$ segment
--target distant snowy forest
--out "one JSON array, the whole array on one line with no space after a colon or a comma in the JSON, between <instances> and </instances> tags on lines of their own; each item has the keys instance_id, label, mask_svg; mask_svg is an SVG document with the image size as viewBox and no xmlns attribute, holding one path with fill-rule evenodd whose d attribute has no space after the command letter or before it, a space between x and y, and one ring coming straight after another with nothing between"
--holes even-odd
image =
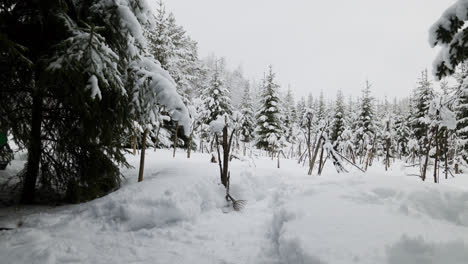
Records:
<instances>
[{"instance_id":1,"label":"distant snowy forest","mask_svg":"<svg viewBox=\"0 0 468 264\"><path fill-rule=\"evenodd\" d=\"M404 98L374 98L372 80L363 80L362 95L358 97L345 96L346 86L332 99L324 98L322 93L298 98L293 87L279 87L274 67L265 65L265 75L255 80L246 78L240 67L233 70L222 57L199 58L196 41L177 23L175 15L160 1L153 8L145 1L121 0L97 1L4 1L1 5L1 83L0 112L1 132L21 150L27 150L27 161L23 170L18 174L22 202L27 203L40 200L78 202L96 198L118 188L121 180L119 166L128 166L124 153L142 148L139 179L143 180L144 157L146 148L175 148L185 148L189 159L192 152L212 153L213 162L219 162L222 183L228 187L228 161L234 157L251 156L253 152L276 159L279 168L281 158L294 159L307 167L308 174L321 174L326 161L332 162L338 172L345 172L348 165L365 171L376 163L383 163L386 170L398 159L410 166L418 168L417 176L437 183L440 177L448 178L465 171L468 165L468 87L465 82L468 75L464 31L458 32L466 19L466 0L448 9L431 30L431 45L443 47L434 65L436 80L425 69L416 77L417 87ZM222 154L228 158L221 163Z\"/></svg>"}]
</instances>

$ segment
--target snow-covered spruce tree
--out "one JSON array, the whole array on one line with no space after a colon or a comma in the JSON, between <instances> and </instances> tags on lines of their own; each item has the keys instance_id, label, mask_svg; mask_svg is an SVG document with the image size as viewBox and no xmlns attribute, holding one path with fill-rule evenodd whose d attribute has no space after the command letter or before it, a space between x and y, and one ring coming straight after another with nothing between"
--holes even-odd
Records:
<instances>
[{"instance_id":1,"label":"snow-covered spruce tree","mask_svg":"<svg viewBox=\"0 0 468 264\"><path fill-rule=\"evenodd\" d=\"M196 95L195 92L201 87L197 87L200 83L199 79L204 77L202 65L198 58L197 43L188 36L183 28L176 23L175 16L171 13L166 13L166 8L162 0L157 3L157 9L154 18L155 23L147 27L145 33L149 38L148 44L151 54L160 61L162 68L168 71L177 84L177 91L183 98L184 104L190 105ZM159 142L170 142L184 135L178 132L179 125L173 120L168 120L162 124L165 133L155 133L162 139L156 138ZM183 136L182 138L187 146L189 139ZM167 146L170 144L162 144ZM156 129L159 131L160 127Z\"/></svg>"},{"instance_id":2,"label":"snow-covered spruce tree","mask_svg":"<svg viewBox=\"0 0 468 264\"><path fill-rule=\"evenodd\" d=\"M317 116L318 120L323 120L326 116L326 107L323 93L323 89L322 91L321 89L319 98L315 105L315 109Z\"/></svg>"},{"instance_id":3,"label":"snow-covered spruce tree","mask_svg":"<svg viewBox=\"0 0 468 264\"><path fill-rule=\"evenodd\" d=\"M311 108L309 109L314 109L314 99L312 95L312 93L309 93L307 97L306 107Z\"/></svg>"},{"instance_id":4,"label":"snow-covered spruce tree","mask_svg":"<svg viewBox=\"0 0 468 264\"><path fill-rule=\"evenodd\" d=\"M464 0L458 0L443 13L440 19L435 22L430 29L429 44L433 47L438 46L441 48L434 64L433 73L438 81L447 76L454 74L458 66L464 63L468 58L468 50L467 46L468 38L468 32L466 29L466 23L468 19L468 2ZM462 109L457 109L457 133L459 137L466 137L465 133L467 129L466 127L467 123L465 119L468 113L463 113L463 107L466 103L464 97L466 97L465 90L467 85L464 80L459 82L459 86L463 92L457 95L460 99L459 106ZM461 160L466 163L467 144L465 140L461 138L459 144L457 151L463 158Z\"/></svg>"},{"instance_id":5,"label":"snow-covered spruce tree","mask_svg":"<svg viewBox=\"0 0 468 264\"><path fill-rule=\"evenodd\" d=\"M458 66L454 74L455 79L457 82L455 93L455 111L457 119L456 136L457 137L456 144L456 162L457 170L462 164L465 168L468 164L468 85L464 81L468 76L468 64L465 62Z\"/></svg>"},{"instance_id":6,"label":"snow-covered spruce tree","mask_svg":"<svg viewBox=\"0 0 468 264\"><path fill-rule=\"evenodd\" d=\"M282 136L283 131L280 116L279 108L280 100L278 94L279 85L275 81L275 75L273 72L272 66L270 66L269 71L265 77L261 100L261 105L257 115L257 126L256 130L257 138L256 146L261 149L268 151L273 155L274 152L278 151L280 147L279 142Z\"/></svg>"},{"instance_id":7,"label":"snow-covered spruce tree","mask_svg":"<svg viewBox=\"0 0 468 264\"><path fill-rule=\"evenodd\" d=\"M297 101L296 109L296 113L298 121L299 122L305 112L306 104L305 98L303 97L302 96L298 102Z\"/></svg>"},{"instance_id":8,"label":"snow-covered spruce tree","mask_svg":"<svg viewBox=\"0 0 468 264\"><path fill-rule=\"evenodd\" d=\"M175 57L176 49L172 36L173 32L170 31L169 24L170 23L163 0L159 0L156 12L154 16L154 24L146 29L145 33L148 39L148 46L150 51L153 55L160 63L165 70L169 70L173 64L173 58Z\"/></svg>"},{"instance_id":9,"label":"snow-covered spruce tree","mask_svg":"<svg viewBox=\"0 0 468 264\"><path fill-rule=\"evenodd\" d=\"M419 80L413 96L413 103L414 105L412 121L412 129L416 138L419 142L421 149L426 145L428 140L427 136L428 128L426 118L428 114L429 108L430 103L434 97L434 93L433 89L432 84L428 77L427 70L421 71L421 76Z\"/></svg>"},{"instance_id":10,"label":"snow-covered spruce tree","mask_svg":"<svg viewBox=\"0 0 468 264\"><path fill-rule=\"evenodd\" d=\"M396 152L398 153L398 157L400 158L408 156L409 152L408 143L411 137L412 133L410 126L410 120L409 122L410 117L409 113L400 113L395 119L395 125L394 123L395 131L395 136Z\"/></svg>"},{"instance_id":11,"label":"snow-covered spruce tree","mask_svg":"<svg viewBox=\"0 0 468 264\"><path fill-rule=\"evenodd\" d=\"M332 122L331 135L330 139L335 147L339 144L339 140L343 139L340 137L345 129L345 110L344 99L342 91L341 90L337 92L337 96L335 105L334 114Z\"/></svg>"},{"instance_id":12,"label":"snow-covered spruce tree","mask_svg":"<svg viewBox=\"0 0 468 264\"><path fill-rule=\"evenodd\" d=\"M10 6L2 6L1 15L7 26L1 28L2 45L1 60L11 62L22 67L12 67L2 74L6 81L16 83L21 70L28 74L21 73L22 89L18 90L2 89L2 99L6 97L23 101L9 105L25 107L17 110L16 117L2 112L1 126L8 129L20 146L28 149L28 160L23 175L22 203L34 202L36 186L58 195L49 199L61 199L66 195L69 201L79 201L98 197L118 187L120 176L117 164L126 164L124 154L125 134L133 129L134 120L142 121L143 126L152 116L146 107L151 104L134 101L138 94L154 94L152 98L167 106L179 118L186 117L183 104L176 93L173 83L154 58L148 55L142 26L150 22L150 12L145 1L115 1L109 0L78 2L49 0L37 2L26 1L12 2Z\"/></svg>"},{"instance_id":13,"label":"snow-covered spruce tree","mask_svg":"<svg viewBox=\"0 0 468 264\"><path fill-rule=\"evenodd\" d=\"M283 109L284 131L285 138L288 143L293 144L295 140L294 137L294 128L296 120L296 112L294 99L292 91L290 87L288 87L288 89L283 101Z\"/></svg>"},{"instance_id":14,"label":"snow-covered spruce tree","mask_svg":"<svg viewBox=\"0 0 468 264\"><path fill-rule=\"evenodd\" d=\"M243 155L246 156L246 144L250 143L254 138L255 125L253 105L250 90L250 84L246 82L240 106L241 110L242 119L240 129L241 140L244 144L243 149Z\"/></svg>"},{"instance_id":15,"label":"snow-covered spruce tree","mask_svg":"<svg viewBox=\"0 0 468 264\"><path fill-rule=\"evenodd\" d=\"M312 162L312 154L315 143L312 138L315 131L315 126L317 121L316 116L312 108L305 107L303 115L300 120L300 127L303 133L304 137L305 149L304 153L299 152L300 157L299 158L299 164L303 158L305 162L305 157L306 155L309 165L309 170L311 175L312 167L313 163Z\"/></svg>"},{"instance_id":16,"label":"snow-covered spruce tree","mask_svg":"<svg viewBox=\"0 0 468 264\"><path fill-rule=\"evenodd\" d=\"M356 131L358 116L357 111L359 104L354 102L351 96L348 98L348 102L345 107L345 113L344 117L345 125L345 129L341 135L340 142L338 146L338 151L347 158L351 159L353 163L356 163L356 154L357 146L354 144L357 142L356 137Z\"/></svg>"},{"instance_id":17,"label":"snow-covered spruce tree","mask_svg":"<svg viewBox=\"0 0 468 264\"><path fill-rule=\"evenodd\" d=\"M385 98L383 111L384 113L380 120L380 136L381 144L379 144L381 147L382 153L376 154L379 156L384 156L384 160L385 170L387 170L390 166L390 158L395 154L394 140L396 135L395 132L395 123L394 114L388 103L387 98Z\"/></svg>"},{"instance_id":18,"label":"snow-covered spruce tree","mask_svg":"<svg viewBox=\"0 0 468 264\"><path fill-rule=\"evenodd\" d=\"M211 75L210 81L208 85L203 92L202 97L203 101L205 105L205 109L207 110L206 115L204 118L204 123L209 124L213 121L218 119L218 116L222 116L226 115L228 116L232 114L232 108L230 99L229 92L224 85L222 78L222 74L223 68L216 64Z\"/></svg>"},{"instance_id":19,"label":"snow-covered spruce tree","mask_svg":"<svg viewBox=\"0 0 468 264\"><path fill-rule=\"evenodd\" d=\"M303 152L305 148L303 148L304 144L306 141L306 139L304 135L301 130L304 124L303 119L306 112L306 102L304 97L301 97L296 106L296 119L297 119L294 132L296 140L297 146L297 154L299 157L299 159L301 159Z\"/></svg>"},{"instance_id":20,"label":"snow-covered spruce tree","mask_svg":"<svg viewBox=\"0 0 468 264\"><path fill-rule=\"evenodd\" d=\"M357 153L360 157L360 163L366 162L367 165L371 157L375 141L376 141L375 135L374 112L373 105L370 88L371 88L369 81L366 81L366 86L363 90L363 94L361 100L360 109L358 118L356 126L356 139Z\"/></svg>"},{"instance_id":21,"label":"snow-covered spruce tree","mask_svg":"<svg viewBox=\"0 0 468 264\"><path fill-rule=\"evenodd\" d=\"M187 107L189 111L191 119L190 132L188 140L187 149L187 158L190 158L192 149L194 149L193 145L194 145L196 137L201 137L201 129L203 124L202 119L205 115L206 111L205 106L202 99L197 97L196 99L195 97ZM201 144L200 147L202 147Z\"/></svg>"}]
</instances>

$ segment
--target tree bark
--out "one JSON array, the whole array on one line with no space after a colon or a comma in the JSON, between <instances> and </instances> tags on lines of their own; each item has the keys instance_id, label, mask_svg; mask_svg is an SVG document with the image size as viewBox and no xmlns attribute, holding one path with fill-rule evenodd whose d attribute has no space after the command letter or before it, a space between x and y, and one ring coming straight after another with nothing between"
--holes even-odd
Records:
<instances>
[{"instance_id":1,"label":"tree bark","mask_svg":"<svg viewBox=\"0 0 468 264\"><path fill-rule=\"evenodd\" d=\"M279 170L280 166L280 154L282 153L278 152L277 163L277 167Z\"/></svg>"},{"instance_id":2,"label":"tree bark","mask_svg":"<svg viewBox=\"0 0 468 264\"><path fill-rule=\"evenodd\" d=\"M444 154L445 172L445 179L448 179L448 147L448 131L446 128L445 132L444 143Z\"/></svg>"},{"instance_id":3,"label":"tree bark","mask_svg":"<svg viewBox=\"0 0 468 264\"><path fill-rule=\"evenodd\" d=\"M431 147L432 138L428 139L427 148L425 156L425 162L422 169L422 173L421 177L424 182L426 178L426 173L429 159L430 145Z\"/></svg>"},{"instance_id":4,"label":"tree bark","mask_svg":"<svg viewBox=\"0 0 468 264\"><path fill-rule=\"evenodd\" d=\"M298 151L298 155L301 155L302 154L301 147L301 142L299 142Z\"/></svg>"},{"instance_id":5,"label":"tree bark","mask_svg":"<svg viewBox=\"0 0 468 264\"><path fill-rule=\"evenodd\" d=\"M385 170L387 171L389 167L390 163L390 145L391 143L389 135L387 135L386 140L386 153L385 166ZM390 123L388 120L386 123L387 129L386 129L389 134L390 131Z\"/></svg>"},{"instance_id":6,"label":"tree bark","mask_svg":"<svg viewBox=\"0 0 468 264\"><path fill-rule=\"evenodd\" d=\"M200 136L200 144L199 142L200 146L200 148L202 155L204 152L204 146L202 136Z\"/></svg>"},{"instance_id":7,"label":"tree bark","mask_svg":"<svg viewBox=\"0 0 468 264\"><path fill-rule=\"evenodd\" d=\"M315 163L316 158L318 154L318 151L320 147L322 144L322 136L323 130L319 138L317 145L316 145L312 159L310 161L309 166L309 170L308 175L312 175L313 170Z\"/></svg>"},{"instance_id":8,"label":"tree bark","mask_svg":"<svg viewBox=\"0 0 468 264\"><path fill-rule=\"evenodd\" d=\"M30 142L28 148L28 158L26 168L25 178L23 184L21 199L21 203L26 204L30 204L34 202L35 194L36 183L38 175L39 170L42 151L41 138L42 112L42 107L43 99L41 94L39 90L35 90L33 96L33 101L32 112Z\"/></svg>"},{"instance_id":9,"label":"tree bark","mask_svg":"<svg viewBox=\"0 0 468 264\"><path fill-rule=\"evenodd\" d=\"M134 135L132 141L133 153L134 157L136 155L137 147L137 137L138 136Z\"/></svg>"},{"instance_id":10,"label":"tree bark","mask_svg":"<svg viewBox=\"0 0 468 264\"><path fill-rule=\"evenodd\" d=\"M311 130L310 119L308 119L308 128L307 139L306 146L307 144L307 149L309 164L309 169L310 167L312 162L311 147L312 149L311 140ZM311 173L308 174L311 175Z\"/></svg>"},{"instance_id":11,"label":"tree bark","mask_svg":"<svg viewBox=\"0 0 468 264\"><path fill-rule=\"evenodd\" d=\"M143 181L144 167L145 157L146 143L147 139L148 129L145 129L143 135L142 142L142 146L140 160L140 166L139 171L138 182L139 182Z\"/></svg>"},{"instance_id":12,"label":"tree bark","mask_svg":"<svg viewBox=\"0 0 468 264\"><path fill-rule=\"evenodd\" d=\"M434 183L438 183L438 179L437 175L438 165L439 147L439 137L438 132L439 134L439 129L440 128L436 127L435 132L435 144L436 150L434 164Z\"/></svg>"},{"instance_id":13,"label":"tree bark","mask_svg":"<svg viewBox=\"0 0 468 264\"><path fill-rule=\"evenodd\" d=\"M222 184L226 187L225 182L223 182L224 177L223 176L223 168L219 146L218 136L216 135L215 134L215 139L217 152L218 156L218 161L220 172L220 179Z\"/></svg>"},{"instance_id":14,"label":"tree bark","mask_svg":"<svg viewBox=\"0 0 468 264\"><path fill-rule=\"evenodd\" d=\"M324 151L323 144L321 148L320 158L319 162L318 175L322 175L321 174L323 167L322 168L323 164L323 155Z\"/></svg>"},{"instance_id":15,"label":"tree bark","mask_svg":"<svg viewBox=\"0 0 468 264\"><path fill-rule=\"evenodd\" d=\"M188 147L187 154L187 158L190 158L192 146L193 132L194 131L192 131L189 137Z\"/></svg>"},{"instance_id":16,"label":"tree bark","mask_svg":"<svg viewBox=\"0 0 468 264\"><path fill-rule=\"evenodd\" d=\"M223 129L223 139L222 143L223 151L223 173L222 178L221 180L223 185L226 187L227 185L228 170L229 158L230 147L228 141L228 128L226 124Z\"/></svg>"},{"instance_id":17,"label":"tree bark","mask_svg":"<svg viewBox=\"0 0 468 264\"><path fill-rule=\"evenodd\" d=\"M371 150L369 151L366 162L365 169L367 172L368 166L372 166L372 164L373 154L375 150L375 146L377 139L376 135L375 133L374 138Z\"/></svg>"}]
</instances>

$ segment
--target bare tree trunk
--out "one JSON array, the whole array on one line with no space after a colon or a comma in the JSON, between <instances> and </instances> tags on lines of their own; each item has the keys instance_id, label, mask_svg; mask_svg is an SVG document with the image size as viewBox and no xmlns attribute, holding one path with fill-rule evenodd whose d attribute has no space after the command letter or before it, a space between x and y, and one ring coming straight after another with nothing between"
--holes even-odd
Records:
<instances>
[{"instance_id":1,"label":"bare tree trunk","mask_svg":"<svg viewBox=\"0 0 468 264\"><path fill-rule=\"evenodd\" d=\"M449 153L448 146L448 131L446 128L445 132L444 145L444 154L445 172L445 179L448 179L448 151Z\"/></svg>"},{"instance_id":2,"label":"bare tree trunk","mask_svg":"<svg viewBox=\"0 0 468 264\"><path fill-rule=\"evenodd\" d=\"M373 153L375 150L375 145L377 140L376 135L375 133L374 138L371 150L369 151L366 162L365 170L367 171L368 167L372 165Z\"/></svg>"},{"instance_id":3,"label":"bare tree trunk","mask_svg":"<svg viewBox=\"0 0 468 264\"><path fill-rule=\"evenodd\" d=\"M366 172L358 166L352 161L351 161L347 158L338 152L335 153L337 154L346 161L352 165L357 168L362 172Z\"/></svg>"},{"instance_id":4,"label":"bare tree trunk","mask_svg":"<svg viewBox=\"0 0 468 264\"><path fill-rule=\"evenodd\" d=\"M280 168L280 152L278 152L277 163L277 168Z\"/></svg>"},{"instance_id":5,"label":"bare tree trunk","mask_svg":"<svg viewBox=\"0 0 468 264\"><path fill-rule=\"evenodd\" d=\"M323 164L323 156L324 150L323 145L322 143L321 150L319 163L318 174L320 175L322 171L323 167L322 168Z\"/></svg>"},{"instance_id":6,"label":"bare tree trunk","mask_svg":"<svg viewBox=\"0 0 468 264\"><path fill-rule=\"evenodd\" d=\"M178 122L176 122L176 126L174 140L174 144L173 157L175 158L176 151L177 147L178 139L178 130L179 126Z\"/></svg>"},{"instance_id":7,"label":"bare tree trunk","mask_svg":"<svg viewBox=\"0 0 468 264\"><path fill-rule=\"evenodd\" d=\"M193 132L193 130L190 134L189 138L188 147L187 154L187 158L190 158L192 146Z\"/></svg>"},{"instance_id":8,"label":"bare tree trunk","mask_svg":"<svg viewBox=\"0 0 468 264\"><path fill-rule=\"evenodd\" d=\"M350 145L349 147L349 151L350 151L353 164L356 164L356 157L354 152L351 147Z\"/></svg>"},{"instance_id":9,"label":"bare tree trunk","mask_svg":"<svg viewBox=\"0 0 468 264\"><path fill-rule=\"evenodd\" d=\"M138 182L139 182L143 181L144 167L145 157L146 143L148 131L148 129L145 129L143 135L142 141L142 145L140 161L140 165L138 178Z\"/></svg>"},{"instance_id":10,"label":"bare tree trunk","mask_svg":"<svg viewBox=\"0 0 468 264\"><path fill-rule=\"evenodd\" d=\"M422 169L422 173L421 177L424 182L426 178L426 174L429 158L430 148L432 140L432 136L428 141L427 146L427 148L425 156L425 161Z\"/></svg>"},{"instance_id":11,"label":"bare tree trunk","mask_svg":"<svg viewBox=\"0 0 468 264\"><path fill-rule=\"evenodd\" d=\"M210 152L213 152L213 145L215 140L213 138L210 142Z\"/></svg>"},{"instance_id":12,"label":"bare tree trunk","mask_svg":"<svg viewBox=\"0 0 468 264\"><path fill-rule=\"evenodd\" d=\"M243 156L246 156L246 142L242 142L244 143L243 146Z\"/></svg>"},{"instance_id":13,"label":"bare tree trunk","mask_svg":"<svg viewBox=\"0 0 468 264\"><path fill-rule=\"evenodd\" d=\"M132 142L133 148L133 155L136 155L137 147L137 136L135 135L134 134Z\"/></svg>"},{"instance_id":14,"label":"bare tree trunk","mask_svg":"<svg viewBox=\"0 0 468 264\"><path fill-rule=\"evenodd\" d=\"M371 157L370 161L369 166L372 166L373 164L373 160L376 155L375 154L376 150L377 138L377 134L375 134L373 144L371 151ZM379 161L379 156L377 156L377 161Z\"/></svg>"},{"instance_id":15,"label":"bare tree trunk","mask_svg":"<svg viewBox=\"0 0 468 264\"><path fill-rule=\"evenodd\" d=\"M371 150L369 150L365 164L365 171L367 171L370 160L371 152Z\"/></svg>"},{"instance_id":16,"label":"bare tree trunk","mask_svg":"<svg viewBox=\"0 0 468 264\"><path fill-rule=\"evenodd\" d=\"M322 174L324 166L325 166L327 159L328 161L328 155L323 161L322 166L321 164L321 168L318 173L319 176Z\"/></svg>"},{"instance_id":17,"label":"bare tree trunk","mask_svg":"<svg viewBox=\"0 0 468 264\"><path fill-rule=\"evenodd\" d=\"M204 146L202 136L200 136L200 143L199 143L202 155L204 152Z\"/></svg>"},{"instance_id":18,"label":"bare tree trunk","mask_svg":"<svg viewBox=\"0 0 468 264\"><path fill-rule=\"evenodd\" d=\"M312 159L310 161L308 175L312 175L313 170L318 153L318 151L320 148L322 144L322 136L323 132L322 130L320 137L319 137L317 145L316 145Z\"/></svg>"},{"instance_id":19,"label":"bare tree trunk","mask_svg":"<svg viewBox=\"0 0 468 264\"><path fill-rule=\"evenodd\" d=\"M226 124L223 129L223 140L222 144L223 148L223 178L221 179L224 186L227 186L228 176L228 169L229 161L230 147L228 144L228 128ZM231 133L234 134L234 131Z\"/></svg>"},{"instance_id":20,"label":"bare tree trunk","mask_svg":"<svg viewBox=\"0 0 468 264\"><path fill-rule=\"evenodd\" d=\"M390 165L390 145L391 143L389 135L387 135L386 140L386 153L385 166L385 170L387 171ZM387 121L386 123L387 133L391 132L390 131L390 121Z\"/></svg>"},{"instance_id":21,"label":"bare tree trunk","mask_svg":"<svg viewBox=\"0 0 468 264\"><path fill-rule=\"evenodd\" d=\"M26 204L30 204L34 202L35 197L36 183L39 170L42 151L41 137L42 117L42 108L43 100L38 87L33 93L33 101L31 122L30 141L28 148L28 157L26 166L26 170L21 197L21 203Z\"/></svg>"},{"instance_id":22,"label":"bare tree trunk","mask_svg":"<svg viewBox=\"0 0 468 264\"><path fill-rule=\"evenodd\" d=\"M219 158L218 165L219 163L220 173L221 182L227 189L229 184L229 182L228 184L229 178L229 157L231 149L232 143L233 138L235 131L232 131L232 133L230 137L228 135L228 127L226 124L223 129L222 141L223 153L223 159L221 162L221 154L219 148L219 144L218 137L219 136L215 135L215 139L218 155L218 160Z\"/></svg>"},{"instance_id":23,"label":"bare tree trunk","mask_svg":"<svg viewBox=\"0 0 468 264\"><path fill-rule=\"evenodd\" d=\"M311 136L311 121L312 120L308 119L308 124L307 129L308 129L306 142L307 148L308 157L309 163L309 170L308 175L311 175L311 171L310 167L312 166L312 158L311 151L312 153ZM305 164L305 159L304 162Z\"/></svg>"},{"instance_id":24,"label":"bare tree trunk","mask_svg":"<svg viewBox=\"0 0 468 264\"><path fill-rule=\"evenodd\" d=\"M439 147L439 134L438 136L439 131L439 127L437 126L435 130L435 144L436 150L434 164L434 183L438 183L438 179L437 175L438 165Z\"/></svg>"},{"instance_id":25,"label":"bare tree trunk","mask_svg":"<svg viewBox=\"0 0 468 264\"><path fill-rule=\"evenodd\" d=\"M219 146L218 136L216 135L215 134L215 139L217 152L218 156L218 163L220 170L220 179L222 184L226 187L223 174L223 166L222 162L221 157Z\"/></svg>"}]
</instances>

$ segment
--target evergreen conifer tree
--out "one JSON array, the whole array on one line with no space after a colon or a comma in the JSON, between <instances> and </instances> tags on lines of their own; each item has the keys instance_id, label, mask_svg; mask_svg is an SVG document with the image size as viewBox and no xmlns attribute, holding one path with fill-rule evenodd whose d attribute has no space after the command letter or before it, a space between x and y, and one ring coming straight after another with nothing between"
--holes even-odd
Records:
<instances>
[{"instance_id":1,"label":"evergreen conifer tree","mask_svg":"<svg viewBox=\"0 0 468 264\"><path fill-rule=\"evenodd\" d=\"M219 116L227 115L228 116L232 114L232 109L229 94L229 92L224 85L222 78L222 68L216 64L215 68L212 73L211 79L202 96L205 106L206 111L207 109L207 115L204 119L204 124L209 124L213 121L218 119L218 115Z\"/></svg>"},{"instance_id":2,"label":"evergreen conifer tree","mask_svg":"<svg viewBox=\"0 0 468 264\"><path fill-rule=\"evenodd\" d=\"M28 161L23 174L22 202L26 203L34 202L36 186L50 193L56 194L55 199L61 199L65 196L71 201L80 201L100 196L118 187L120 179L118 164L126 164L123 147L129 131L133 130L135 122L142 126L155 119L153 106L158 102L171 110L176 119L189 118L185 108L175 91L175 85L170 77L149 53L146 39L142 33L145 26L154 22L146 1L123 0L118 3L109 0L93 1L12 1L10 6L1 6L0 10L2 22L0 51L2 86L0 100L0 125L11 133L20 146L28 149ZM3 67L10 64L14 67ZM6 106L3 100L9 101Z\"/></svg>"},{"instance_id":3,"label":"evergreen conifer tree","mask_svg":"<svg viewBox=\"0 0 468 264\"><path fill-rule=\"evenodd\" d=\"M434 97L434 93L431 81L429 80L427 70L421 71L421 76L419 80L413 97L414 103L414 110L412 120L412 128L414 132L416 139L420 142L420 146L423 146L427 140L427 136L428 128L427 121L425 120L428 114L429 109L429 105L431 101Z\"/></svg>"},{"instance_id":4,"label":"evergreen conifer tree","mask_svg":"<svg viewBox=\"0 0 468 264\"><path fill-rule=\"evenodd\" d=\"M363 94L361 99L360 110L356 126L356 142L358 154L363 158L366 152L371 149L375 139L374 113L373 105L370 88L371 88L369 81L366 81L366 86L363 90Z\"/></svg>"},{"instance_id":5,"label":"evergreen conifer tree","mask_svg":"<svg viewBox=\"0 0 468 264\"><path fill-rule=\"evenodd\" d=\"M284 132L287 142L292 143L294 142L294 128L296 120L296 112L293 94L291 89L289 86L286 95L284 99L284 118L283 116L284 122Z\"/></svg>"},{"instance_id":6,"label":"evergreen conifer tree","mask_svg":"<svg viewBox=\"0 0 468 264\"><path fill-rule=\"evenodd\" d=\"M258 148L266 150L270 152L275 152L280 147L278 143L282 136L283 130L280 122L281 122L279 109L280 101L278 94L279 85L275 81L275 75L273 72L272 66L270 66L269 71L265 78L264 83L261 100L261 107L257 114L257 126L256 130L257 136L257 141L256 145Z\"/></svg>"},{"instance_id":7,"label":"evergreen conifer tree","mask_svg":"<svg viewBox=\"0 0 468 264\"><path fill-rule=\"evenodd\" d=\"M331 132L331 138L330 138L334 145L336 145L339 138L345 129L345 111L344 98L341 90L339 91L338 91L335 105L334 114Z\"/></svg>"},{"instance_id":8,"label":"evergreen conifer tree","mask_svg":"<svg viewBox=\"0 0 468 264\"><path fill-rule=\"evenodd\" d=\"M254 118L253 105L250 92L250 87L249 83L246 83L243 94L240 107L242 116L241 129L241 137L242 135L241 142L248 143L252 141L254 136L255 124Z\"/></svg>"}]
</instances>

